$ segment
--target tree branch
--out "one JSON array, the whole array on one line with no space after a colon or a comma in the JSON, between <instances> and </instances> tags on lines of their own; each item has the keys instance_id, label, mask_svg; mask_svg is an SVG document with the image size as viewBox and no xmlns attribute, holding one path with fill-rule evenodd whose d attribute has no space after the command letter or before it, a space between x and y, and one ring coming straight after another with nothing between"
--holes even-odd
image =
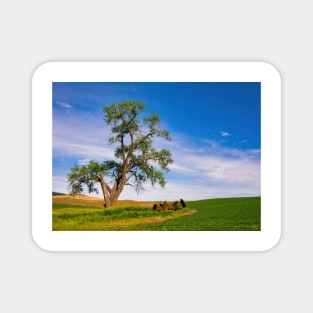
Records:
<instances>
[{"instance_id":1,"label":"tree branch","mask_svg":"<svg viewBox=\"0 0 313 313\"><path fill-rule=\"evenodd\" d=\"M149 133L140 140L139 140L135 146L135 149L143 142L147 139L150 137L148 136L153 136L153 133L149 132Z\"/></svg>"},{"instance_id":2,"label":"tree branch","mask_svg":"<svg viewBox=\"0 0 313 313\"><path fill-rule=\"evenodd\" d=\"M112 190L110 187L105 181L102 174L98 175L97 174L97 178L98 178L100 182L102 182L107 189L110 194L111 194Z\"/></svg>"},{"instance_id":3,"label":"tree branch","mask_svg":"<svg viewBox=\"0 0 313 313\"><path fill-rule=\"evenodd\" d=\"M125 148L124 141L124 135L122 135L121 140L122 155L123 161L125 164L126 158Z\"/></svg>"}]
</instances>

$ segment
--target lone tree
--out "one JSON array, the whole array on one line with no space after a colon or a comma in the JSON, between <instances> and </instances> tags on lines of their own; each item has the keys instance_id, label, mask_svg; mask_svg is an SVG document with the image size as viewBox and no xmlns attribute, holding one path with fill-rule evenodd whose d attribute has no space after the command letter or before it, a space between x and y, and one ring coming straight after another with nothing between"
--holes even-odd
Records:
<instances>
[{"instance_id":1,"label":"lone tree","mask_svg":"<svg viewBox=\"0 0 313 313\"><path fill-rule=\"evenodd\" d=\"M164 172L169 172L168 164L173 163L171 152L165 149L158 151L152 146L154 137L162 137L167 140L171 140L169 132L165 130L160 130L160 122L159 115L155 113L140 120L139 115L145 108L145 104L137 101L125 101L121 103L114 103L111 105L103 108L105 123L111 128L111 134L108 142L117 146L114 153L115 159L111 160L107 160L101 163L91 160L88 165L80 166L76 163L67 176L68 180L69 189L72 195L83 193L83 186L87 186L89 193L94 192L98 193L98 185L100 185L103 193L105 207L109 207L114 205L118 199L126 185L132 186L138 193L144 190L143 186L148 180L153 185L158 184L163 187L165 186Z\"/></svg>"}]
</instances>

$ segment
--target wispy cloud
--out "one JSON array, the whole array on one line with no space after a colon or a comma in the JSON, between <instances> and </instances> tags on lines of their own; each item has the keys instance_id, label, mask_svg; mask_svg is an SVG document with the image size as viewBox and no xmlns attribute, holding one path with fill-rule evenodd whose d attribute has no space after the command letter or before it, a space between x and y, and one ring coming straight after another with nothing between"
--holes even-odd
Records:
<instances>
[{"instance_id":1,"label":"wispy cloud","mask_svg":"<svg viewBox=\"0 0 313 313\"><path fill-rule=\"evenodd\" d=\"M52 177L53 189L54 192L68 193L67 180L65 175L63 176L54 176Z\"/></svg>"},{"instance_id":2,"label":"wispy cloud","mask_svg":"<svg viewBox=\"0 0 313 313\"><path fill-rule=\"evenodd\" d=\"M89 144L83 141L72 142L66 138L54 137L53 148L53 153L55 157L60 157L64 156L73 158L77 159L77 163L82 158L88 159L92 159L100 161L105 159L110 157L110 159L114 157L114 150L104 146L100 146L99 144Z\"/></svg>"},{"instance_id":3,"label":"wispy cloud","mask_svg":"<svg viewBox=\"0 0 313 313\"><path fill-rule=\"evenodd\" d=\"M67 109L71 109L72 107L72 105L66 102L56 101L57 104L61 107Z\"/></svg>"},{"instance_id":4,"label":"wispy cloud","mask_svg":"<svg viewBox=\"0 0 313 313\"><path fill-rule=\"evenodd\" d=\"M193 173L197 173L196 171L187 167L183 165L175 164L170 164L169 167L169 169L175 171L184 173L188 173L192 174Z\"/></svg>"},{"instance_id":5,"label":"wispy cloud","mask_svg":"<svg viewBox=\"0 0 313 313\"><path fill-rule=\"evenodd\" d=\"M157 149L167 148L172 152L174 163L169 166L170 172L165 175L167 182L165 189L158 187L154 188L147 184L145 192L137 195L135 191L129 187L125 188L120 199L155 200L176 200L181 197L188 200L210 198L260 195L260 149L244 150L222 146L220 142L209 139L195 141L184 135L177 133L172 135L172 141L156 138L155 145ZM86 164L92 159L99 161L114 158L114 152L115 146L108 145L109 130L102 121L88 114L78 116L60 115L54 119L53 142L53 154L55 158L71 158L73 163ZM67 192L65 174L64 177L54 177L53 184L54 191Z\"/></svg>"},{"instance_id":6,"label":"wispy cloud","mask_svg":"<svg viewBox=\"0 0 313 313\"><path fill-rule=\"evenodd\" d=\"M184 140L182 135L179 139L173 138L177 144L170 146L164 141L164 147L170 149L173 155L174 163L170 166L169 181L171 183L175 182L178 191L182 186L186 186L193 191L189 197L201 194L201 198L206 197L235 196L260 195L260 149L243 150L221 146L220 143L210 140L210 145L200 149L192 145L188 140Z\"/></svg>"},{"instance_id":7,"label":"wispy cloud","mask_svg":"<svg viewBox=\"0 0 313 313\"><path fill-rule=\"evenodd\" d=\"M96 119L88 114L82 114L78 116L58 115L54 117L53 134L53 153L54 157L70 157L76 160L75 162L81 160L92 159L101 161L107 158L114 158L114 147L107 145L109 134L108 130L104 125L103 121Z\"/></svg>"},{"instance_id":8,"label":"wispy cloud","mask_svg":"<svg viewBox=\"0 0 313 313\"><path fill-rule=\"evenodd\" d=\"M231 134L225 131L220 131L220 135L223 137L227 137L232 135Z\"/></svg>"},{"instance_id":9,"label":"wispy cloud","mask_svg":"<svg viewBox=\"0 0 313 313\"><path fill-rule=\"evenodd\" d=\"M189 174L193 176L196 174L197 176L208 180L208 182L230 184L228 183L240 184L245 183L247 184L259 181L260 175L260 160L250 157L249 151L242 156L234 158L232 157L217 155L201 155L191 154L182 158L181 158L175 153L176 158L180 165L179 166L172 166L172 171L182 171L183 168L185 174Z\"/></svg>"},{"instance_id":10,"label":"wispy cloud","mask_svg":"<svg viewBox=\"0 0 313 313\"><path fill-rule=\"evenodd\" d=\"M77 164L78 163L80 165L86 165L92 160L90 159L85 159L81 160L78 160Z\"/></svg>"},{"instance_id":11,"label":"wispy cloud","mask_svg":"<svg viewBox=\"0 0 313 313\"><path fill-rule=\"evenodd\" d=\"M206 184L200 181L195 181L191 184L186 181L168 181L164 189L158 186L154 187L148 184L145 185L145 191L139 194L136 193L133 189L129 187L125 188L122 194L120 199L129 199L147 201L165 201L163 200L172 201L179 200L181 197L185 200L195 200L213 198L233 197L256 196L260 195L258 191L255 190L255 186L249 186L243 189L244 188L233 186L229 186L228 188L218 185L212 185ZM97 196L101 196L100 192Z\"/></svg>"},{"instance_id":12,"label":"wispy cloud","mask_svg":"<svg viewBox=\"0 0 313 313\"><path fill-rule=\"evenodd\" d=\"M187 136L180 134L172 134L172 141L170 142L160 139L155 142L158 149L165 148L171 150L174 162L170 167L170 171L167 175L168 184L166 186L166 190L161 190L157 191L167 194L168 188L170 185L174 194L188 194L190 199L199 199L207 197L240 196L260 195L260 179L261 175L260 154L260 149L246 149L232 148L223 146L221 142L210 139L206 139L192 140Z\"/></svg>"}]
</instances>

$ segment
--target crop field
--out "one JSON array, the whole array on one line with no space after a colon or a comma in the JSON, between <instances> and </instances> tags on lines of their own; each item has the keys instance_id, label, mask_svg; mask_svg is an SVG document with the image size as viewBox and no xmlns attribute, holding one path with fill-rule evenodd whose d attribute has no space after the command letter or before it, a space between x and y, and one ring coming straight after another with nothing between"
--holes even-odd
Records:
<instances>
[{"instance_id":1,"label":"crop field","mask_svg":"<svg viewBox=\"0 0 313 313\"><path fill-rule=\"evenodd\" d=\"M167 231L261 231L261 197L255 197L211 199L195 201L186 201L187 207L179 210L157 211L152 210L153 204L158 202L143 202L123 200L117 202L117 206L104 209L102 203L101 199L83 196L72 197L68 196L52 196L52 221L53 231Z\"/></svg>"}]
</instances>

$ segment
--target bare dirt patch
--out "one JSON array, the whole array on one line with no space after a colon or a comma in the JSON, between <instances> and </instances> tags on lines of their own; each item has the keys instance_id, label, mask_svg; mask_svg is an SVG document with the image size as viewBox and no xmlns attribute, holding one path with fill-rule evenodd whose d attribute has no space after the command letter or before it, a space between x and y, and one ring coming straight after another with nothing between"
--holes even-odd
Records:
<instances>
[{"instance_id":1,"label":"bare dirt patch","mask_svg":"<svg viewBox=\"0 0 313 313\"><path fill-rule=\"evenodd\" d=\"M52 199L74 199L90 201L100 201L103 199L96 197L89 196L83 195L77 195L73 196L67 195L57 195L52 197L54 198Z\"/></svg>"},{"instance_id":2,"label":"bare dirt patch","mask_svg":"<svg viewBox=\"0 0 313 313\"><path fill-rule=\"evenodd\" d=\"M191 210L187 212L181 215L189 215L194 214L198 212L198 210Z\"/></svg>"},{"instance_id":3,"label":"bare dirt patch","mask_svg":"<svg viewBox=\"0 0 313 313\"><path fill-rule=\"evenodd\" d=\"M75 200L92 201L99 201L103 202L103 198L96 197L84 195L77 195L73 196L69 195L56 195L52 197L54 198L53 199ZM148 207L153 206L154 202L150 201L146 201L126 200L118 200L115 205L116 206L124 207L127 206L133 206Z\"/></svg>"},{"instance_id":4,"label":"bare dirt patch","mask_svg":"<svg viewBox=\"0 0 313 313\"><path fill-rule=\"evenodd\" d=\"M134 226L142 224L151 223L155 223L162 222L166 220L174 219L183 216L194 214L198 212L197 210L191 210L187 212L176 216L166 216L162 217L158 216L159 217L140 218L123 220L112 222L110 222L111 227L112 226L116 225L117 226Z\"/></svg>"}]
</instances>

